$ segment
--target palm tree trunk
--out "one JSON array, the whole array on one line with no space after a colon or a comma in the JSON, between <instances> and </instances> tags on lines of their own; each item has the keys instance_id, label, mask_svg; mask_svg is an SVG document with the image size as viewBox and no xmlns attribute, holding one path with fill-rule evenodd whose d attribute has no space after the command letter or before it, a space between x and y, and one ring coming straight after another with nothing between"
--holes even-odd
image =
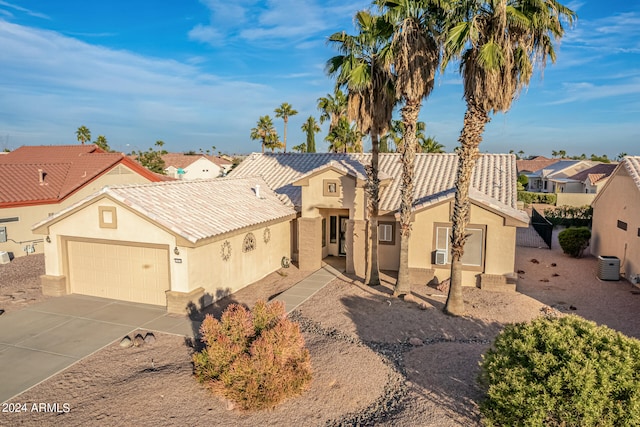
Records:
<instances>
[{"instance_id":1,"label":"palm tree trunk","mask_svg":"<svg viewBox=\"0 0 640 427\"><path fill-rule=\"evenodd\" d=\"M371 132L372 146L372 153L371 164L366 169L368 177L367 187L369 199L368 208L369 206L370 242L370 250L368 255L369 261L366 268L365 283L370 286L375 286L380 284L378 259L378 226L379 204L379 192L380 188L378 175L379 163L379 148L378 135L373 131Z\"/></svg>"},{"instance_id":2,"label":"palm tree trunk","mask_svg":"<svg viewBox=\"0 0 640 427\"><path fill-rule=\"evenodd\" d=\"M285 116L284 121L284 153L286 153L287 147L287 124L288 120Z\"/></svg>"},{"instance_id":3,"label":"palm tree trunk","mask_svg":"<svg viewBox=\"0 0 640 427\"><path fill-rule=\"evenodd\" d=\"M409 269L409 246L412 223L412 209L414 198L414 166L416 154L416 125L420 109L420 99L417 103L412 100L407 100L406 104L401 111L405 131L404 132L401 153L402 169L400 219L400 262L397 281L394 290L394 296L409 295L411 292L411 287Z\"/></svg>"},{"instance_id":4,"label":"palm tree trunk","mask_svg":"<svg viewBox=\"0 0 640 427\"><path fill-rule=\"evenodd\" d=\"M486 124L490 121L488 113L480 108L473 99L468 99L467 104L467 110L465 114L463 129L459 138L460 146L457 151L458 157L458 168L455 185L456 190L452 221L451 252L451 269L449 293L444 309L445 313L458 316L464 314L464 305L462 293L462 265L461 258L464 253L464 246L466 239L465 229L470 219L470 208L469 193L472 173L479 155L479 147Z\"/></svg>"}]
</instances>

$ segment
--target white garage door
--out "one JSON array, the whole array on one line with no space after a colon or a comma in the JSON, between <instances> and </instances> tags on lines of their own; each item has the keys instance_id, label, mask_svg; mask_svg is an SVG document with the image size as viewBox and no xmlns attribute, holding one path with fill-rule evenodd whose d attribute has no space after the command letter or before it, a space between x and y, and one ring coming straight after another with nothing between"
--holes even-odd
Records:
<instances>
[{"instance_id":1,"label":"white garage door","mask_svg":"<svg viewBox=\"0 0 640 427\"><path fill-rule=\"evenodd\" d=\"M169 280L168 249L125 245L98 242L74 241L68 241L67 246L70 287L72 293L82 294L127 301L159 305L166 305L166 298L165 291L170 289Z\"/></svg>"}]
</instances>

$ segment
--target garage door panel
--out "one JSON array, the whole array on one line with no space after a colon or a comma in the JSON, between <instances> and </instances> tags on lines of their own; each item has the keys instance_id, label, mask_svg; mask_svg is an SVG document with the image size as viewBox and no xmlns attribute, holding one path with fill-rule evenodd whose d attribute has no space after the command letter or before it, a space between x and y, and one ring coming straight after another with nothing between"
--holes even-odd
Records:
<instances>
[{"instance_id":1,"label":"garage door panel","mask_svg":"<svg viewBox=\"0 0 640 427\"><path fill-rule=\"evenodd\" d=\"M165 291L169 289L169 282L168 249L153 248L86 241L67 241L67 251L71 292L128 301L160 305L166 305Z\"/></svg>"}]
</instances>

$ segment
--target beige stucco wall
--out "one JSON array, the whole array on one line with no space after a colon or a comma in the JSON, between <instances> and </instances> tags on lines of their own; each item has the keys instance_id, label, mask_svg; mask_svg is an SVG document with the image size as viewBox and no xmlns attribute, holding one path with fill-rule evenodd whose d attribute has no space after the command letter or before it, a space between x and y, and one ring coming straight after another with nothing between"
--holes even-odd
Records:
<instances>
[{"instance_id":1,"label":"beige stucco wall","mask_svg":"<svg viewBox=\"0 0 640 427\"><path fill-rule=\"evenodd\" d=\"M45 264L46 274L52 276L61 276L66 275L64 238L99 239L115 243L122 242L129 242L165 245L170 249L169 253L173 254L172 250L176 245L176 238L171 234L133 212L106 198L102 198L54 224L49 227L51 243L42 242L45 254ZM184 291L188 290L187 269L187 264L176 264L171 261L171 290ZM117 228L101 228L99 224L99 207L116 207Z\"/></svg>"},{"instance_id":2,"label":"beige stucco wall","mask_svg":"<svg viewBox=\"0 0 640 427\"><path fill-rule=\"evenodd\" d=\"M32 240L40 240L44 237L33 234L31 230L32 226L46 218L50 215L70 206L79 201L98 191L107 185L145 183L149 181L125 166L119 165L112 170L93 181L60 203L43 205L0 209L0 218L19 217L19 222L0 223L7 228L7 238L20 242ZM0 251L12 252L17 257L27 255L22 248L28 243L20 244L9 241L0 244ZM35 253L43 253L43 242L34 242Z\"/></svg>"},{"instance_id":3,"label":"beige stucco wall","mask_svg":"<svg viewBox=\"0 0 640 427\"><path fill-rule=\"evenodd\" d=\"M248 231L243 231L197 248L184 248L185 258L188 262L189 291L200 287L204 288L206 295L214 301L238 290L252 283L281 268L281 262L283 257L291 258L290 237L290 220L285 220L280 222L268 225L270 232L270 238L268 242L264 243L264 232L266 227L255 228L250 231L255 237L256 245L253 251L243 252L243 243ZM231 256L227 261L223 260L221 254L222 246L227 240L231 246Z\"/></svg>"},{"instance_id":4,"label":"beige stucco wall","mask_svg":"<svg viewBox=\"0 0 640 427\"><path fill-rule=\"evenodd\" d=\"M580 207L590 205L593 201L596 195L592 193L557 193L557 199L556 206L569 206Z\"/></svg>"},{"instance_id":5,"label":"beige stucco wall","mask_svg":"<svg viewBox=\"0 0 640 427\"><path fill-rule=\"evenodd\" d=\"M472 270L471 269L463 271L463 284L469 286L476 286L477 275L483 272L489 274L513 274L515 263L515 247L516 227L504 226L504 218L477 205L472 203L470 224L486 225L485 244L484 271ZM416 213L410 242L409 257L409 268L434 268L436 277L441 281L450 278L450 265L438 265L432 264L435 247L435 223L450 223L450 203L443 203L428 209Z\"/></svg>"},{"instance_id":6,"label":"beige stucco wall","mask_svg":"<svg viewBox=\"0 0 640 427\"><path fill-rule=\"evenodd\" d=\"M591 250L594 255L615 256L619 258L621 263L621 272L629 279L640 273L640 239L638 235L640 227L640 192L636 184L622 166L609 180L611 181L601 193L593 205L594 210L593 215L592 227ZM617 227L617 220L627 222L627 231L623 230Z\"/></svg>"},{"instance_id":7,"label":"beige stucco wall","mask_svg":"<svg viewBox=\"0 0 640 427\"><path fill-rule=\"evenodd\" d=\"M308 179L308 185L301 185L302 197L302 208L301 213L302 217L312 218L320 216L318 209L349 209L351 215L363 215L362 201L357 199L363 195L361 189L356 188L356 183L354 178L350 176L344 176L336 171L330 169ZM339 192L337 196L325 196L323 193L324 180L338 180L340 184Z\"/></svg>"},{"instance_id":8,"label":"beige stucco wall","mask_svg":"<svg viewBox=\"0 0 640 427\"><path fill-rule=\"evenodd\" d=\"M399 224L393 215L379 216L379 222L395 222L395 240L394 244L387 244L379 243L378 247L379 263L379 268L382 270L393 270L397 271L399 269L400 255L400 231Z\"/></svg>"}]
</instances>

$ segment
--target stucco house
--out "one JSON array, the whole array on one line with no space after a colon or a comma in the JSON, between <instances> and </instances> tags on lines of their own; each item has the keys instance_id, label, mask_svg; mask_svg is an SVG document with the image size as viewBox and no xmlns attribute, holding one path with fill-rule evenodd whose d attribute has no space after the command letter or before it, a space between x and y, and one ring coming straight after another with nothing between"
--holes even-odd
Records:
<instances>
[{"instance_id":1,"label":"stucco house","mask_svg":"<svg viewBox=\"0 0 640 427\"><path fill-rule=\"evenodd\" d=\"M371 154L339 154L253 153L230 173L235 177L260 176L286 203L295 207L298 213L293 238L293 257L298 260L300 269L311 270L319 268L324 256L345 256L346 271L363 277L365 272L365 251L368 235L367 199L364 187L366 181L364 166L370 163ZM469 236L463 260L464 268L463 277L464 285L479 285L483 276L514 278L516 227L528 226L528 215L516 208L516 178L515 155L484 154L479 157L474 173L470 195L472 203ZM409 267L416 275L424 277L435 276L441 281L450 277L449 238L457 161L456 154L417 154L416 162L414 221L409 254ZM401 162L399 154L380 154L381 196L379 226L379 261L381 269L394 270L399 269L399 251L400 239L399 222Z\"/></svg>"},{"instance_id":2,"label":"stucco house","mask_svg":"<svg viewBox=\"0 0 640 427\"><path fill-rule=\"evenodd\" d=\"M162 158L165 163L165 171L167 175L176 179L190 180L215 178L226 175L232 166L231 162L218 156L204 155L191 155L180 153L170 153L162 156Z\"/></svg>"},{"instance_id":3,"label":"stucco house","mask_svg":"<svg viewBox=\"0 0 640 427\"><path fill-rule=\"evenodd\" d=\"M77 202L107 185L130 183L140 183L155 182L167 179L151 172L121 153L106 153L96 145L83 145L41 146L24 146L4 155L0 156L0 250L16 256L42 252L42 237L33 234L31 228L33 224Z\"/></svg>"},{"instance_id":4,"label":"stucco house","mask_svg":"<svg viewBox=\"0 0 640 427\"><path fill-rule=\"evenodd\" d=\"M617 163L599 163L589 168L585 169L580 172L568 177L562 182L557 184L556 192L567 193L597 194L598 192L604 185L617 166Z\"/></svg>"},{"instance_id":5,"label":"stucco house","mask_svg":"<svg viewBox=\"0 0 640 427\"><path fill-rule=\"evenodd\" d=\"M149 304L166 305L169 312L184 313L188 303L205 306L251 283L280 268L283 258L289 258L291 253L291 223L296 215L294 208L283 203L260 177L249 177L159 183L108 187L35 225L34 232L44 236L46 275L42 277L43 294L52 295L76 293Z\"/></svg>"},{"instance_id":6,"label":"stucco house","mask_svg":"<svg viewBox=\"0 0 640 427\"><path fill-rule=\"evenodd\" d=\"M580 192L572 189L573 182L568 178L592 167L599 163L589 160L570 160L562 159L547 165L537 170L529 172L521 172L520 175L526 175L529 181L527 191L550 193L559 193L561 189L570 192ZM580 185L576 183L576 186Z\"/></svg>"},{"instance_id":7,"label":"stucco house","mask_svg":"<svg viewBox=\"0 0 640 427\"><path fill-rule=\"evenodd\" d=\"M614 256L620 259L621 274L633 283L640 283L640 214L640 156L625 157L617 166L604 186L597 194L592 204L593 211L591 247L592 253L597 256Z\"/></svg>"}]
</instances>

